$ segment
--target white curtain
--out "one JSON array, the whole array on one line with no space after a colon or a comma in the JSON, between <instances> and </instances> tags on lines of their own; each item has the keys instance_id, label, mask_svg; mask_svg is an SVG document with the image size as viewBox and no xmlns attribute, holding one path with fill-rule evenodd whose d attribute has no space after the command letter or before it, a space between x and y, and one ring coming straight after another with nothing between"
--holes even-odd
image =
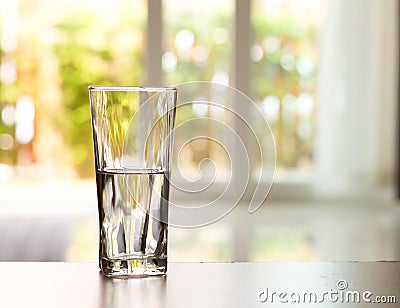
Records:
<instances>
[{"instance_id":1,"label":"white curtain","mask_svg":"<svg viewBox=\"0 0 400 308\"><path fill-rule=\"evenodd\" d=\"M398 37L397 24L398 14L398 0L328 0L325 26L321 32L321 46L318 100L319 104L316 143L316 193L325 196L369 196L378 192L383 187L393 185L396 160L397 98L398 76Z\"/></svg>"}]
</instances>

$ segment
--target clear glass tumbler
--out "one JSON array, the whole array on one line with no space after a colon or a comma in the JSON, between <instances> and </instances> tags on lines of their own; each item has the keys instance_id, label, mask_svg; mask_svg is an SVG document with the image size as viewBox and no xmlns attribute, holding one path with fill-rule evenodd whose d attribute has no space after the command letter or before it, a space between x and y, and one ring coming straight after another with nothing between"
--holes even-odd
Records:
<instances>
[{"instance_id":1,"label":"clear glass tumbler","mask_svg":"<svg viewBox=\"0 0 400 308\"><path fill-rule=\"evenodd\" d=\"M99 221L99 267L106 276L144 276L165 274L167 270L167 245L170 162L172 147L177 95L177 88L123 87L89 86L91 112L96 175Z\"/></svg>"}]
</instances>

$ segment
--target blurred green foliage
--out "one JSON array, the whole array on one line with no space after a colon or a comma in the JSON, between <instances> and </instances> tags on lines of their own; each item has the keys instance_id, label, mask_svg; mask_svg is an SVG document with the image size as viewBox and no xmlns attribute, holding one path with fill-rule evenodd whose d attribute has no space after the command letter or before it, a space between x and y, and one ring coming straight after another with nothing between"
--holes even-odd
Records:
<instances>
[{"instance_id":1,"label":"blurred green foliage","mask_svg":"<svg viewBox=\"0 0 400 308\"><path fill-rule=\"evenodd\" d=\"M80 176L89 176L93 174L93 163L92 144L88 90L88 85L142 85L144 80L143 61L143 42L142 21L130 18L128 14L122 14L118 24L113 25L101 24L101 20L88 13L73 12L67 15L63 21L56 25L58 32L58 39L53 48L59 62L59 71L61 79L62 98L66 113L62 125L62 130L66 143L71 151L74 165Z\"/></svg>"},{"instance_id":2,"label":"blurred green foliage","mask_svg":"<svg viewBox=\"0 0 400 308\"><path fill-rule=\"evenodd\" d=\"M192 81L211 81L215 73L221 71L229 74L231 70L231 61L230 56L232 52L233 44L233 26L231 23L231 16L229 12L220 12L217 14L210 14L206 16L201 15L185 14L179 16L179 18L166 16L165 43L165 49L173 53L177 58L177 65L175 69L165 74L165 81L167 85L174 85ZM180 52L176 45L176 34L183 29L193 32L194 40L192 47L186 52ZM215 32L218 28L226 33L226 39L219 42L215 42Z\"/></svg>"},{"instance_id":3,"label":"blurred green foliage","mask_svg":"<svg viewBox=\"0 0 400 308\"><path fill-rule=\"evenodd\" d=\"M57 83L61 94L62 116L52 119L55 129L59 130L70 153L74 167L80 177L93 176L93 162L88 85L140 85L144 83L145 76L144 65L144 53L145 13L137 11L132 19L132 7L120 11L117 19L102 19L89 12L67 10L50 28L56 34L52 42L52 51L57 61L58 73L53 82ZM313 94L316 69L316 43L317 27L311 24L305 25L300 24L288 14L272 19L264 18L262 10L253 10L252 20L255 33L255 44L263 48L262 58L256 60L252 66L252 88L254 100L261 105L266 96L276 96L280 102L278 119L270 123L276 140L279 167L300 167L303 161L311 162L312 158L313 141L312 134L306 138L299 138L298 127L307 122L313 129L315 118L314 114L304 117L297 115L288 122L283 115L282 100L285 95L291 94L297 97L304 92ZM219 72L231 78L233 38L232 12L220 12L197 17L190 15L167 16L164 49L176 57L176 66L165 72L165 84L170 85L199 80L211 81ZM39 104L43 89L35 76L35 61L40 61L40 40L20 38L19 59L30 59L31 67L27 75L32 81L30 95L34 96L34 101ZM282 66L282 56L290 54L297 61L301 58L309 59L315 68L308 76L302 76L296 68L286 69ZM28 82L19 81L14 85L0 86L2 103L15 103L19 95L25 94L22 85ZM195 40L187 53L182 53L176 46L176 34L183 29L191 30ZM16 147L9 151L0 150L0 162L12 164L17 160L8 158L17 156ZM267 52L264 41L269 38L276 38L279 44L274 52ZM194 115L190 109L177 115L178 122ZM0 120L0 134L6 132L13 135L13 128L7 127ZM34 46L30 49L24 49L24 44L31 41ZM302 78L308 80L308 86L302 86ZM204 156L209 156L210 147L206 147Z\"/></svg>"},{"instance_id":4,"label":"blurred green foliage","mask_svg":"<svg viewBox=\"0 0 400 308\"><path fill-rule=\"evenodd\" d=\"M285 109L283 105L284 98L290 96L297 98L304 93L314 97L317 68L317 45L318 25L314 22L302 23L285 11L276 18L265 18L262 10L255 10L252 17L255 33L255 46L262 48L263 52L261 59L257 59L252 66L252 98L262 107L264 99L269 96L276 97L280 102L277 120L270 120L269 123L274 136L277 150L277 168L308 168L312 167L314 141L315 117L316 107L314 102L313 110L306 115L299 113L299 100L293 101L294 115L285 117ZM306 73L299 69L299 64L303 59L310 67ZM286 55L294 64L285 66L282 60ZM301 135L301 129L305 127L308 131ZM266 46L272 43L273 46Z\"/></svg>"}]
</instances>

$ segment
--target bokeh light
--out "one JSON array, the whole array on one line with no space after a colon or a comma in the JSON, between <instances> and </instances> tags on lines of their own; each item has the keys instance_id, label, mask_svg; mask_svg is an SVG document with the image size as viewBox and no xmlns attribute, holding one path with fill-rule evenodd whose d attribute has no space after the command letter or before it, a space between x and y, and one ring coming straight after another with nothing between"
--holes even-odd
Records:
<instances>
[{"instance_id":1,"label":"bokeh light","mask_svg":"<svg viewBox=\"0 0 400 308\"><path fill-rule=\"evenodd\" d=\"M193 32L190 30L186 29L182 29L176 34L175 41L175 46L179 51L183 52L188 50L193 46L195 38Z\"/></svg>"},{"instance_id":2,"label":"bokeh light","mask_svg":"<svg viewBox=\"0 0 400 308\"><path fill-rule=\"evenodd\" d=\"M263 110L269 121L274 122L278 119L279 115L280 106L280 102L279 98L273 95L271 95L266 97L263 101L262 106Z\"/></svg>"}]
</instances>

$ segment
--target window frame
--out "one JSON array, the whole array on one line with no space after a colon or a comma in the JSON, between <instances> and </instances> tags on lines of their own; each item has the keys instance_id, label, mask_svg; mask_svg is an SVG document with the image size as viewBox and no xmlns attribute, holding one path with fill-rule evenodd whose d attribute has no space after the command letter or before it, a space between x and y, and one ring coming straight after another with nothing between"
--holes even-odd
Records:
<instances>
[{"instance_id":1,"label":"window frame","mask_svg":"<svg viewBox=\"0 0 400 308\"><path fill-rule=\"evenodd\" d=\"M250 50L253 34L252 32L251 13L252 0L233 0L235 8L234 12L235 32L235 37L233 54L232 59L233 75L231 87L232 86L251 97L251 69ZM365 195L358 196L348 195L330 196L319 193L316 185L320 175L319 165L317 163L312 173L306 174L300 171L295 171L289 176L280 178L275 177L268 201L307 201L312 200L319 201L323 200L365 198ZM148 85L163 84L163 73L161 64L163 32L162 0L147 0L148 4L147 33L147 61L146 65L148 73L147 80ZM394 182L387 183L376 183L373 191L365 192L370 196L381 196L383 191L387 192L388 186L393 186ZM243 133L240 128L240 125L235 124L239 135ZM243 106L239 106L241 112L245 113L248 111ZM318 157L320 148L315 146L314 151ZM233 163L238 162L240 158L232 156ZM400 197L400 186L397 180L397 193ZM397 152L400 152L400 141L397 141ZM214 191L210 190L210 198L213 198ZM396 137L400 140L400 128ZM369 3L370 9L376 4ZM398 113L394 121L400 117L400 113ZM400 171L396 171L399 178ZM251 181L250 186L256 184ZM389 9L385 7L382 11ZM386 28L381 28L380 32Z\"/></svg>"},{"instance_id":2,"label":"window frame","mask_svg":"<svg viewBox=\"0 0 400 308\"><path fill-rule=\"evenodd\" d=\"M234 28L235 34L234 47L232 60L233 71L232 86L250 97L251 91L251 68L250 49L253 35L251 17L251 0L234 0ZM161 59L163 51L162 45L163 39L163 0L147 0L148 11L147 26L146 66L147 70L146 85L164 85L163 80L164 74L162 70ZM268 200L308 200L313 198L312 187L312 177L307 178L300 176L301 180L290 181L275 179ZM211 188L208 195L211 201L218 196L219 187L225 184L216 182L216 189ZM248 111L243 105L235 106L242 114L246 114ZM239 130L239 134L243 133L241 130L240 119L236 118L234 124ZM236 157L233 152L232 159L235 164L240 167L240 157ZM178 191L173 191L177 198L186 198ZM251 196L245 192L243 200L250 200ZM249 182L250 189L257 183Z\"/></svg>"}]
</instances>

